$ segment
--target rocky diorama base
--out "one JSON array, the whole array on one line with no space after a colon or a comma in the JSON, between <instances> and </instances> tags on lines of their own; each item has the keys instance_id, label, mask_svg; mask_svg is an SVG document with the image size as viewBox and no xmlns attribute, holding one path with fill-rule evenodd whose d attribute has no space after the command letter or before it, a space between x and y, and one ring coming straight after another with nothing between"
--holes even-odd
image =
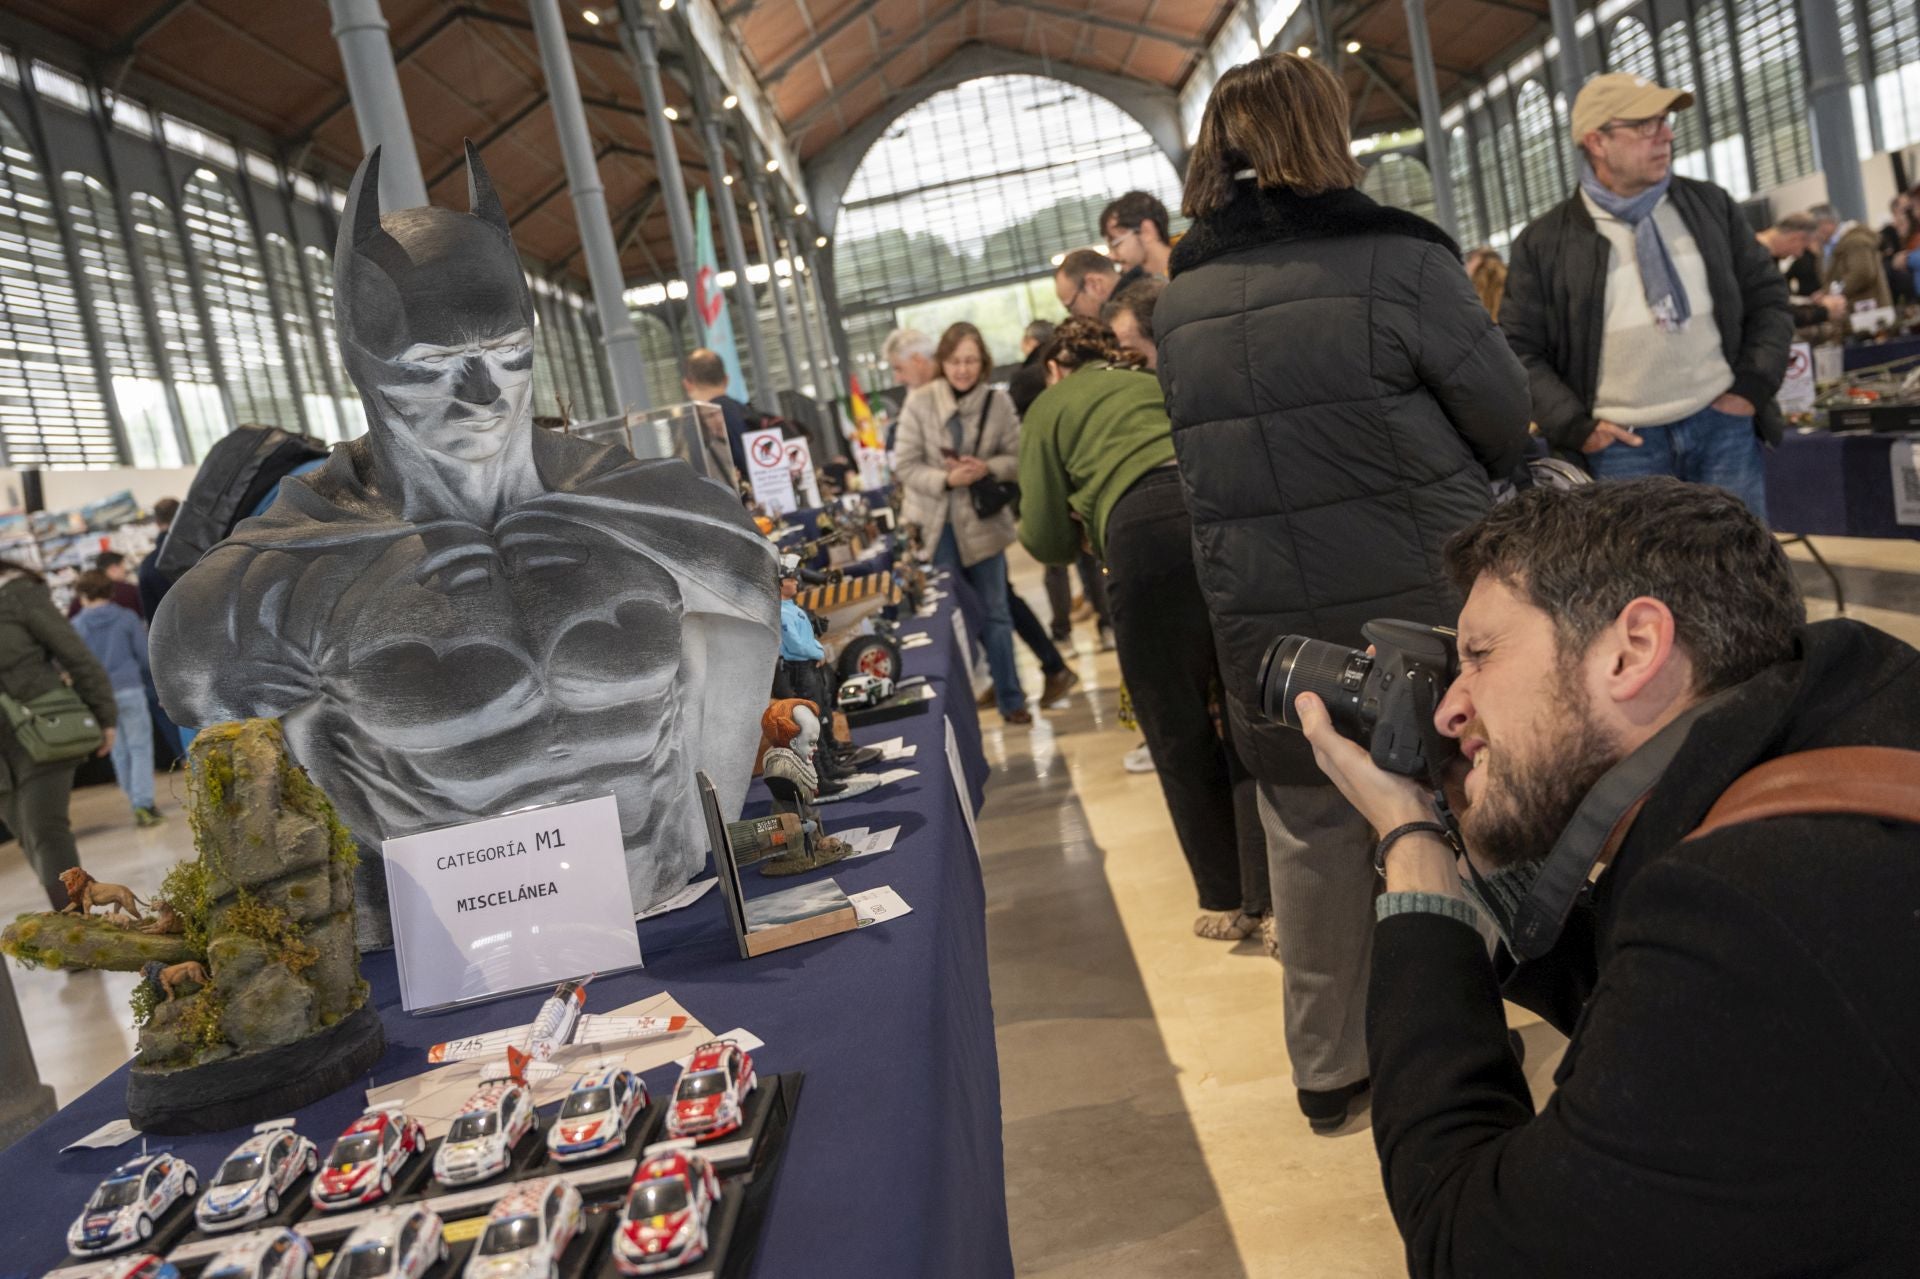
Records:
<instances>
[{"instance_id":1,"label":"rocky diorama base","mask_svg":"<svg viewBox=\"0 0 1920 1279\"><path fill-rule=\"evenodd\" d=\"M129 1120L142 1131L164 1133L219 1131L274 1117L332 1093L366 1072L384 1052L384 1036L360 978L354 936L354 842L319 789L288 756L279 722L255 719L209 727L194 739L189 766L187 805L198 858L175 866L159 891L180 930L167 935L70 915L23 916L0 936L0 949L26 963L71 968L111 968L149 973L133 995L140 1042L129 1082Z\"/></svg>"}]
</instances>

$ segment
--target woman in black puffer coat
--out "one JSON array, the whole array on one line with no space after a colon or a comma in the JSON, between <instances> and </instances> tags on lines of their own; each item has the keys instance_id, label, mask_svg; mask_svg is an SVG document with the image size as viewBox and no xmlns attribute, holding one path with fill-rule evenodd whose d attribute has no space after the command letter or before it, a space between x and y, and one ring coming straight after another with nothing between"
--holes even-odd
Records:
<instances>
[{"instance_id":1,"label":"woman in black puffer coat","mask_svg":"<svg viewBox=\"0 0 1920 1279\"><path fill-rule=\"evenodd\" d=\"M1312 60L1280 54L1234 68L1214 88L1189 165L1183 208L1194 224L1176 246L1155 319L1160 372L1193 529L1201 583L1216 635L1230 719L1241 756L1260 779L1280 956L1286 970L1287 1040L1303 1110L1318 1128L1337 1127L1366 1079L1363 1018L1374 877L1366 826L1317 770L1303 738L1260 715L1257 675L1268 644L1287 632L1359 647L1363 622L1384 617L1452 625L1460 603L1440 571L1441 544L1488 508L1490 478L1508 476L1523 460L1530 407L1525 373L1471 289L1453 240L1423 218L1378 204L1354 188L1364 174L1349 152L1347 95L1331 73Z\"/></svg>"}]
</instances>

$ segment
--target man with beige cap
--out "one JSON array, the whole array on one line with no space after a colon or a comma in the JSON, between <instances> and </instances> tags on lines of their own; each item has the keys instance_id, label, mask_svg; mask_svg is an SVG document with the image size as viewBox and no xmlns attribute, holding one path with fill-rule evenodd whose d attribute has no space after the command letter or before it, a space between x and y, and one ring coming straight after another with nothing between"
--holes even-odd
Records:
<instances>
[{"instance_id":1,"label":"man with beige cap","mask_svg":"<svg viewBox=\"0 0 1920 1279\"><path fill-rule=\"evenodd\" d=\"M1599 480L1662 474L1727 488L1765 519L1763 441L1777 443L1785 427L1774 397L1785 372L1793 330L1785 282L1730 195L1714 184L1673 175L1671 112L1692 106L1694 96L1626 73L1589 79L1574 101L1571 132L1582 154L1580 190L1529 225L1515 243L1501 320L1512 347L1528 369L1535 421L1558 453L1580 457Z\"/></svg>"}]
</instances>

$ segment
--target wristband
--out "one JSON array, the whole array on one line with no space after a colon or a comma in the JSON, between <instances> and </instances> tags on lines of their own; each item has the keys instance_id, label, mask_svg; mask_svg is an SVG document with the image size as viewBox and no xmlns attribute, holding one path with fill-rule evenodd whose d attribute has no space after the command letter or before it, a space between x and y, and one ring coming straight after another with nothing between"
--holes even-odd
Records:
<instances>
[{"instance_id":1,"label":"wristband","mask_svg":"<svg viewBox=\"0 0 1920 1279\"><path fill-rule=\"evenodd\" d=\"M1420 821L1403 824L1389 831L1375 845L1373 856L1373 866L1382 879L1386 877L1385 858L1391 846L1401 838L1411 834L1425 832L1436 834L1451 845L1451 834L1447 826L1435 821Z\"/></svg>"}]
</instances>

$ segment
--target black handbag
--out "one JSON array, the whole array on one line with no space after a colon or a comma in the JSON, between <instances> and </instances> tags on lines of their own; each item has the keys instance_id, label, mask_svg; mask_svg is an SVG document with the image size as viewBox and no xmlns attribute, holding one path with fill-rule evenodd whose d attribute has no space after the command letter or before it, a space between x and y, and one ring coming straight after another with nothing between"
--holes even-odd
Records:
<instances>
[{"instance_id":1,"label":"black handbag","mask_svg":"<svg viewBox=\"0 0 1920 1279\"><path fill-rule=\"evenodd\" d=\"M969 500L977 517L987 519L1010 507L1018 515L1020 496L1020 485L1013 481L1003 481L989 474L968 487ZM983 405L979 429L976 439L976 449L984 436L985 418L990 409L993 391L989 390L986 400Z\"/></svg>"}]
</instances>

